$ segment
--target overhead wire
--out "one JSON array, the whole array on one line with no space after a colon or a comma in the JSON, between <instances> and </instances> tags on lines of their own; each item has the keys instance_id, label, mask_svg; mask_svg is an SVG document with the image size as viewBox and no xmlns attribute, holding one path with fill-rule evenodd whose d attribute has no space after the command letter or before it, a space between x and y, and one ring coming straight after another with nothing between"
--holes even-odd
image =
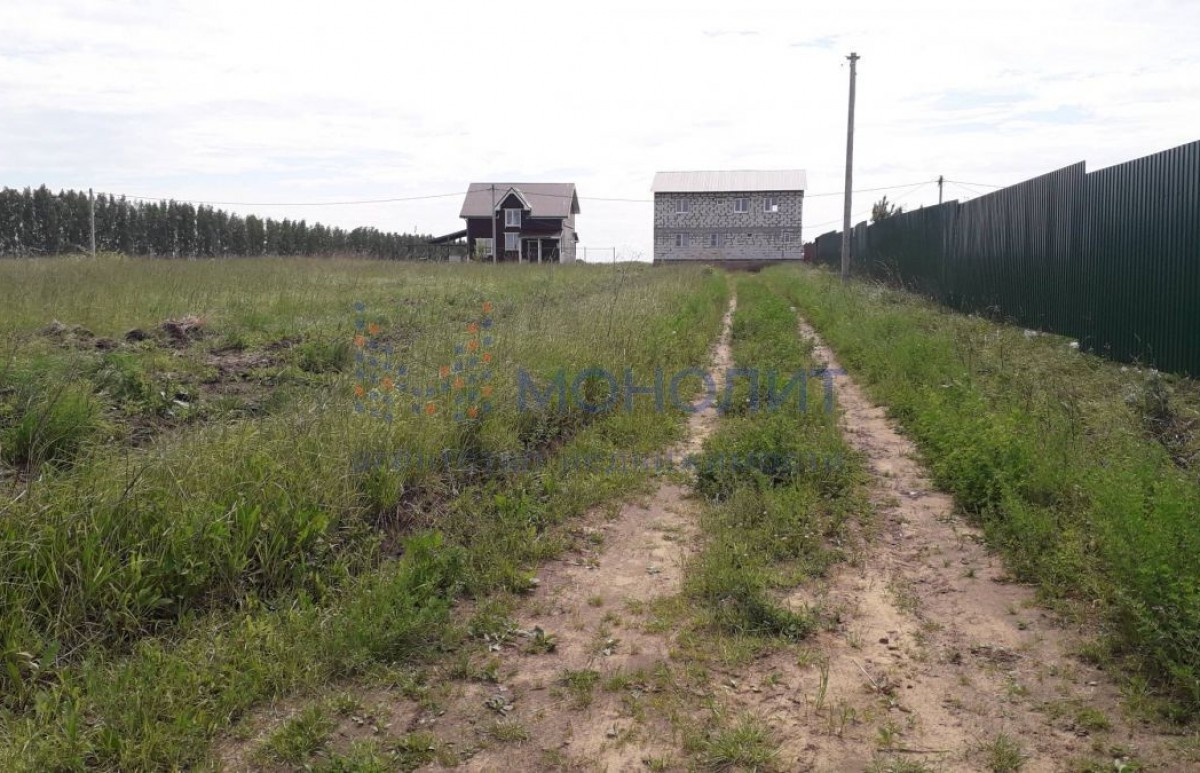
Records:
<instances>
[{"instance_id":1,"label":"overhead wire","mask_svg":"<svg viewBox=\"0 0 1200 773\"><path fill-rule=\"evenodd\" d=\"M398 197L379 199L369 199L346 201L314 202L247 202L186 199L167 197L155 197L107 192L99 192L111 196L146 201L174 201L183 203L224 206L341 206L392 203L451 197L463 195L461 191L451 193L433 194L405 197Z\"/></svg>"},{"instance_id":2,"label":"overhead wire","mask_svg":"<svg viewBox=\"0 0 1200 773\"><path fill-rule=\"evenodd\" d=\"M895 202L899 202L927 186L936 183L931 180L904 186L910 188L897 197ZM819 223L809 224L802 224L803 229L818 228L843 222L843 218L839 218ZM852 215L852 221L856 221L870 214L872 209L868 209L859 212L858 214Z\"/></svg>"},{"instance_id":3,"label":"overhead wire","mask_svg":"<svg viewBox=\"0 0 1200 773\"><path fill-rule=\"evenodd\" d=\"M992 188L997 189L1007 187L1006 185L1001 185L986 183L979 183L960 181L946 179L945 182L951 182L956 184Z\"/></svg>"},{"instance_id":4,"label":"overhead wire","mask_svg":"<svg viewBox=\"0 0 1200 773\"><path fill-rule=\"evenodd\" d=\"M966 184L952 181L946 181L957 187L970 193L972 198L982 196L987 194L970 187Z\"/></svg>"},{"instance_id":5,"label":"overhead wire","mask_svg":"<svg viewBox=\"0 0 1200 773\"><path fill-rule=\"evenodd\" d=\"M308 207L373 205L399 203L464 196L463 191L370 199L327 201L262 202L188 199L97 191L98 194L142 201L172 201L197 205L261 207ZM930 185L935 184L937 180L924 180L911 183L855 189L851 193L869 193L892 190L902 190L893 203L898 203ZM653 203L654 199L625 197L579 196L579 200L588 201L630 203ZM969 186L1000 188L1005 186L983 183L969 183L947 179L943 181L952 184L976 196L986 195ZM802 229L806 231L840 223L842 217L824 222L803 224ZM805 199L844 195L844 190L812 193L804 192ZM568 198L576 194L539 193L540 196ZM852 219L857 221L869 215L871 210L867 209L854 215Z\"/></svg>"},{"instance_id":6,"label":"overhead wire","mask_svg":"<svg viewBox=\"0 0 1200 773\"><path fill-rule=\"evenodd\" d=\"M462 196L464 191L397 197L334 201L305 201L271 202L237 201L194 199L121 193L97 190L97 194L143 201L171 201L201 205L220 206L259 206L263 207L286 206L293 207L348 206L399 203ZM633 203L653 203L653 199L647 198L588 196L579 196L579 200L588 201L620 202ZM851 193L865 193L899 189L925 184L930 181L857 189ZM843 190L813 193L805 192L805 198L812 198L843 195ZM569 198L574 194L538 193L537 196L563 198Z\"/></svg>"}]
</instances>

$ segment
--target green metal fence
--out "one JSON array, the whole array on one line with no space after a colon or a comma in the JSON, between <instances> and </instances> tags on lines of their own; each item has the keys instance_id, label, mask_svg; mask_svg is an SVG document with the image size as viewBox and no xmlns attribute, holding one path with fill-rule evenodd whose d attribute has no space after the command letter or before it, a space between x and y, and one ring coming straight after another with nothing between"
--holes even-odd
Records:
<instances>
[{"instance_id":1,"label":"green metal fence","mask_svg":"<svg viewBox=\"0 0 1200 773\"><path fill-rule=\"evenodd\" d=\"M851 234L852 271L867 276L929 296L955 309L1000 317L1031 328L1078 338L1081 348L1115 358L1200 377L1200 142L1196 142L1088 174L1082 162L963 203L955 201L896 215L869 226L860 223ZM816 238L815 260L837 266L840 261L840 231Z\"/></svg>"}]
</instances>

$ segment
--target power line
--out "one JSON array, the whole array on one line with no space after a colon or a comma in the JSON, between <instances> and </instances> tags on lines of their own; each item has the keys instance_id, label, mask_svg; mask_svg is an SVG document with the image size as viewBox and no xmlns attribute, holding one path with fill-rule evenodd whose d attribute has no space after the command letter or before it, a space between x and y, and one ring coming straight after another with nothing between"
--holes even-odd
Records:
<instances>
[{"instance_id":1,"label":"power line","mask_svg":"<svg viewBox=\"0 0 1200 773\"><path fill-rule=\"evenodd\" d=\"M843 222L843 218L839 217L839 218L832 220L814 224L803 224L803 229L818 228ZM860 218L870 214L871 209L867 209L851 217L854 221Z\"/></svg>"},{"instance_id":2,"label":"power line","mask_svg":"<svg viewBox=\"0 0 1200 773\"><path fill-rule=\"evenodd\" d=\"M145 201L174 201L182 203L225 206L336 206L392 203L461 196L462 192L422 195L418 196L363 200L322 202L246 202L182 199L170 197L154 197L106 192L107 195Z\"/></svg>"},{"instance_id":3,"label":"power line","mask_svg":"<svg viewBox=\"0 0 1200 773\"><path fill-rule=\"evenodd\" d=\"M962 185L969 185L981 187L985 187L997 189L1007 187L1009 186L984 183L975 183L951 180L947 180L947 182L951 182Z\"/></svg>"},{"instance_id":4,"label":"power line","mask_svg":"<svg viewBox=\"0 0 1200 773\"><path fill-rule=\"evenodd\" d=\"M104 191L99 194L143 201L173 201L181 203L216 206L289 207L349 206L396 203L464 196L463 191L402 197L335 201L327 201L257 202L189 199L166 196L150 196L110 192ZM623 197L579 196L581 201L592 201L634 203L653 203L654 199ZM865 193L899 189L923 184L928 181L870 188L856 189L851 193ZM804 198L812 198L843 195L843 191L811 193L805 192ZM539 193L541 197L572 198L569 194Z\"/></svg>"},{"instance_id":5,"label":"power line","mask_svg":"<svg viewBox=\"0 0 1200 773\"><path fill-rule=\"evenodd\" d=\"M973 197L977 197L987 195L980 191L974 189L963 183L949 181L954 185L965 191L969 192Z\"/></svg>"},{"instance_id":6,"label":"power line","mask_svg":"<svg viewBox=\"0 0 1200 773\"><path fill-rule=\"evenodd\" d=\"M921 190L926 186L933 184L933 182L931 181L919 185L901 194L891 203L896 204L915 193Z\"/></svg>"},{"instance_id":7,"label":"power line","mask_svg":"<svg viewBox=\"0 0 1200 773\"><path fill-rule=\"evenodd\" d=\"M929 185L934 184L934 181L925 181L904 186L910 189L900 194L892 203L896 203L904 199ZM807 229L812 228L819 228L824 226L836 224L843 221L842 217L833 220L812 224L804 224L803 228ZM857 221L857 219L871 213L872 209L867 209L852 217Z\"/></svg>"},{"instance_id":8,"label":"power line","mask_svg":"<svg viewBox=\"0 0 1200 773\"><path fill-rule=\"evenodd\" d=\"M851 193L863 193L897 189L926 184L932 181L927 180L912 183L870 188L854 189ZM805 192L805 198L812 198L828 196L839 196L843 195L844 191L832 191L834 192L810 193Z\"/></svg>"}]
</instances>

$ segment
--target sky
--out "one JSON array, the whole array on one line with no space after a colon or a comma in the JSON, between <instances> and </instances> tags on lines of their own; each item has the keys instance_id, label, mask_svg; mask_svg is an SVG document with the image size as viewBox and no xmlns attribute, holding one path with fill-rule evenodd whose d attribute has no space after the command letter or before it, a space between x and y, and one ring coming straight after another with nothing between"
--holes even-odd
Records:
<instances>
[{"instance_id":1,"label":"sky","mask_svg":"<svg viewBox=\"0 0 1200 773\"><path fill-rule=\"evenodd\" d=\"M963 200L1085 159L1092 170L1200 139L1200 0L1068 0L821 2L561 0L336 2L2 0L0 18L0 187L47 186L222 203L230 211L403 232L444 234L459 229L461 197L471 181L575 182L581 197L580 237L590 259L652 258L651 183L656 170L807 169L809 189L803 217L806 240L841 226L850 51L859 53L852 212L857 223L882 194L908 208L937 203L936 177L946 176L945 198Z\"/></svg>"}]
</instances>

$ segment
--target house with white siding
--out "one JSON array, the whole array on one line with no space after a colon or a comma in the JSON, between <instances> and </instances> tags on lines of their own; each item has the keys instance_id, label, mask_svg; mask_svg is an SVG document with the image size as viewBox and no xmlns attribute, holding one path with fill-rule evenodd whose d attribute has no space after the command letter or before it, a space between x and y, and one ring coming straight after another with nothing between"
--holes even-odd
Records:
<instances>
[{"instance_id":1,"label":"house with white siding","mask_svg":"<svg viewBox=\"0 0 1200 773\"><path fill-rule=\"evenodd\" d=\"M654 263L705 262L746 265L801 260L803 256L802 231L803 198L806 185L806 174L804 170L658 172L654 179Z\"/></svg>"}]
</instances>

